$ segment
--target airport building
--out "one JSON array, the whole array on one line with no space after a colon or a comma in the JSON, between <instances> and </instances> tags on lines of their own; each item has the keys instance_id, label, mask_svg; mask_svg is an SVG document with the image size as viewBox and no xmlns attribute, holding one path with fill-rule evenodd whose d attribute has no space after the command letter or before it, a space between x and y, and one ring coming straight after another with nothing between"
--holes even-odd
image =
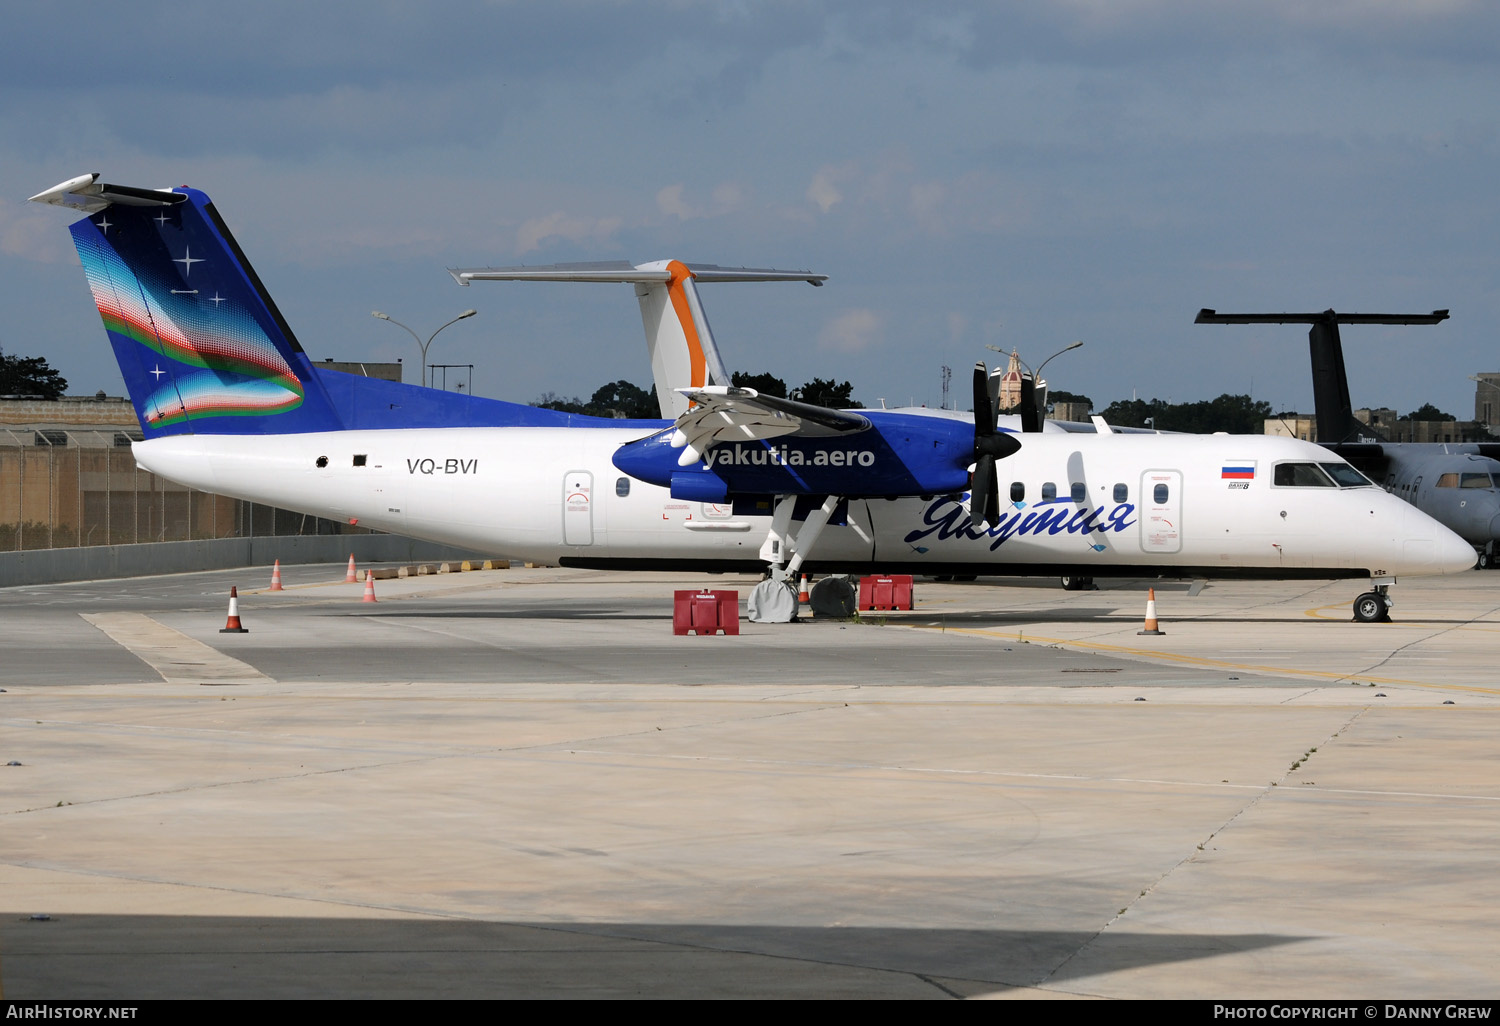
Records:
<instances>
[{"instance_id":1,"label":"airport building","mask_svg":"<svg viewBox=\"0 0 1500 1026\"><path fill-rule=\"evenodd\" d=\"M1500 423L1492 424L1480 418L1473 421L1401 419L1395 410L1388 408L1362 408L1351 411L1356 419L1372 428L1387 440L1393 442L1447 443L1489 441L1495 437L1490 427L1500 427ZM1316 419L1313 415L1288 412L1264 420L1264 434L1287 436L1318 442ZM1500 392L1496 392L1493 402L1495 416L1500 419ZM1500 387L1500 374L1492 376ZM1481 402L1476 398L1476 410ZM1481 383L1480 393L1486 389Z\"/></svg>"}]
</instances>

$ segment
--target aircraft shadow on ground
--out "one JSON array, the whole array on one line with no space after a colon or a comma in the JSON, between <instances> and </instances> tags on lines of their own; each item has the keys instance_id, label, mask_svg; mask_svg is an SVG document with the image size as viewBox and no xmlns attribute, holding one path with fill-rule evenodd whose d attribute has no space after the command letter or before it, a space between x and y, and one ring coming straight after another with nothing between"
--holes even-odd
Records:
<instances>
[{"instance_id":1,"label":"aircraft shadow on ground","mask_svg":"<svg viewBox=\"0 0 1500 1026\"><path fill-rule=\"evenodd\" d=\"M736 996L793 997L896 994L876 974L910 974L905 996L974 994L1021 987L1051 986L1065 992L1089 993L1067 983L1104 972L1121 972L1280 946L1312 938L1270 934L1205 934L1074 931L692 924L519 922L193 916L63 915L41 923L13 911L4 915L5 995L11 1001L42 998L426 997Z\"/></svg>"}]
</instances>

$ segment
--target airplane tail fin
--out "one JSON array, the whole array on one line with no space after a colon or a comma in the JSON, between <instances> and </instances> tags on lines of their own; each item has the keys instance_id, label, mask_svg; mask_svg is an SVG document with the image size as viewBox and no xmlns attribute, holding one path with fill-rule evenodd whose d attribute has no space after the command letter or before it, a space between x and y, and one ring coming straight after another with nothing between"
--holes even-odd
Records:
<instances>
[{"instance_id":1,"label":"airplane tail fin","mask_svg":"<svg viewBox=\"0 0 1500 1026\"><path fill-rule=\"evenodd\" d=\"M1310 324L1309 336L1318 442L1322 444L1388 441L1371 427L1359 421L1353 414L1339 330L1339 324L1434 325L1448 318L1449 310L1435 310L1431 314L1409 315L1339 313L1331 309L1318 313L1221 314L1213 309L1203 308L1194 323L1230 324L1301 323Z\"/></svg>"},{"instance_id":2,"label":"airplane tail fin","mask_svg":"<svg viewBox=\"0 0 1500 1026\"><path fill-rule=\"evenodd\" d=\"M459 285L484 280L510 280L632 283L638 299L662 417L672 419L687 411L691 402L679 390L731 384L698 294L696 282L803 281L820 287L827 275L762 268L728 268L715 265L697 265L692 268L677 260L631 265L624 261L543 266L449 270Z\"/></svg>"},{"instance_id":3,"label":"airplane tail fin","mask_svg":"<svg viewBox=\"0 0 1500 1026\"><path fill-rule=\"evenodd\" d=\"M187 433L233 434L290 433L339 429L344 424L297 340L207 195L191 188L146 189L101 183L97 173L72 179L31 198L35 201L80 210L88 214L69 228L146 438Z\"/></svg>"}]
</instances>

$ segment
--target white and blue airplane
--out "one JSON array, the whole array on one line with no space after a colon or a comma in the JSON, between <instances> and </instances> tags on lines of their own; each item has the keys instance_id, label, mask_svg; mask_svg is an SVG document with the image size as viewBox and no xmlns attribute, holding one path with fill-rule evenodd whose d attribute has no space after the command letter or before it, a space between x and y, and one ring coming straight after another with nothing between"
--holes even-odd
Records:
<instances>
[{"instance_id":1,"label":"white and blue airplane","mask_svg":"<svg viewBox=\"0 0 1500 1026\"><path fill-rule=\"evenodd\" d=\"M782 582L798 572L1069 576L1368 579L1374 586L1353 603L1358 621L1388 618L1387 587L1399 577L1458 573L1474 565L1474 549L1447 528L1380 489L1331 452L1293 439L1263 436L1016 432L997 429L982 363L974 372L974 421L896 411L832 411L721 384L684 390L692 405L673 420L603 420L331 371L312 364L207 195L192 188L150 189L106 184L89 173L31 198L82 212L71 232L145 437L132 448L141 467L186 486L528 561L592 568L765 572Z\"/></svg>"}]
</instances>

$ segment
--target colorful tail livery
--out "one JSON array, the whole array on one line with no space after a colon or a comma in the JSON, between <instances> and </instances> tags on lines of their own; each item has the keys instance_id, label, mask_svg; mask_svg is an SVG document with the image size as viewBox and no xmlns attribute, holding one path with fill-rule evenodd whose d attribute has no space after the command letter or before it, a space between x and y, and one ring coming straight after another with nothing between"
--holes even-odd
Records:
<instances>
[{"instance_id":1,"label":"colorful tail livery","mask_svg":"<svg viewBox=\"0 0 1500 1026\"><path fill-rule=\"evenodd\" d=\"M70 227L91 290L146 436L188 433L284 433L335 429L342 426L302 350L207 196L193 189L150 190L99 183L97 173L68 181L31 199L81 209L90 215Z\"/></svg>"},{"instance_id":2,"label":"colorful tail livery","mask_svg":"<svg viewBox=\"0 0 1500 1026\"><path fill-rule=\"evenodd\" d=\"M293 434L343 429L499 426L562 426L580 419L553 411L335 372L312 364L207 195L191 188L146 189L101 183L97 173L73 178L30 199L88 213L70 229L127 387L147 439L179 434Z\"/></svg>"}]
</instances>

